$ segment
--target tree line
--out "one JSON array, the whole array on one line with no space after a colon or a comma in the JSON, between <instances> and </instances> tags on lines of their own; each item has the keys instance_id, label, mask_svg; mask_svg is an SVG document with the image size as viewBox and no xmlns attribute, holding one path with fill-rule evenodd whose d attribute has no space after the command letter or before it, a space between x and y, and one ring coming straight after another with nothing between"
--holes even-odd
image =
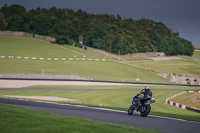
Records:
<instances>
[{"instance_id":1,"label":"tree line","mask_svg":"<svg viewBox=\"0 0 200 133\"><path fill-rule=\"evenodd\" d=\"M120 15L115 16L111 15L103 14L93 15L95 14L89 14L84 11L80 10L76 11L69 9L61 9L54 7L47 9L42 8L32 9L28 11L22 6L18 5L13 5L9 6L5 5L0 9L0 30L20 31L27 32L34 34L47 35L56 38L56 43L60 44L64 44L80 46L82 45L79 42L79 36L83 36L83 44L95 48L100 49L116 54L120 55L131 54L141 52L164 52L168 55L193 55L194 48L191 42L180 37L178 32L174 32L163 23L147 19L134 20L130 18L122 19Z\"/></svg>"}]
</instances>

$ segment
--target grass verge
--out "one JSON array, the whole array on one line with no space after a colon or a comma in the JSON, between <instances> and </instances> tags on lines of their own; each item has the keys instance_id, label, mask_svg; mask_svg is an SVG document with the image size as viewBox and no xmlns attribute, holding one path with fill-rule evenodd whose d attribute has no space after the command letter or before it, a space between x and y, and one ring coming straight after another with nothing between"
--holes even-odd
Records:
<instances>
[{"instance_id":1,"label":"grass verge","mask_svg":"<svg viewBox=\"0 0 200 133\"><path fill-rule=\"evenodd\" d=\"M49 113L31 110L29 109L20 108L6 105L0 104L0 125L1 133L32 133L56 133L54 132L63 133L67 133L65 132L74 133L80 133L84 132L91 133L103 133L101 132L108 133L122 133L126 132L135 133L135 132L140 133L156 133L156 131L154 131L143 129L128 127L119 125L109 124L106 123L89 120L60 115Z\"/></svg>"},{"instance_id":2,"label":"grass verge","mask_svg":"<svg viewBox=\"0 0 200 133\"><path fill-rule=\"evenodd\" d=\"M121 81L139 82L162 83L169 83L169 81L152 73L149 71L119 63L110 61L104 61L106 62L98 61L54 61L42 60L44 61L36 60L14 59L2 59L0 58L1 65L0 66L0 73L42 73L43 68L45 74L60 74L77 75L91 79L100 80Z\"/></svg>"}]
</instances>

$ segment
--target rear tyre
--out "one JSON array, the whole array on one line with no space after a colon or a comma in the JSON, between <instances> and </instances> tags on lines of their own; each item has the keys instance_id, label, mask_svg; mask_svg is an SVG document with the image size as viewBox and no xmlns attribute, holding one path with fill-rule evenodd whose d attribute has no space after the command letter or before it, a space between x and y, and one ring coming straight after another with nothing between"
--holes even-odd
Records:
<instances>
[{"instance_id":1,"label":"rear tyre","mask_svg":"<svg viewBox=\"0 0 200 133\"><path fill-rule=\"evenodd\" d=\"M145 110L139 114L143 117L145 117L150 113L151 107L150 105L148 105L144 106Z\"/></svg>"},{"instance_id":2,"label":"rear tyre","mask_svg":"<svg viewBox=\"0 0 200 133\"><path fill-rule=\"evenodd\" d=\"M133 113L133 109L132 105L131 105L128 110L128 115L132 115Z\"/></svg>"}]
</instances>

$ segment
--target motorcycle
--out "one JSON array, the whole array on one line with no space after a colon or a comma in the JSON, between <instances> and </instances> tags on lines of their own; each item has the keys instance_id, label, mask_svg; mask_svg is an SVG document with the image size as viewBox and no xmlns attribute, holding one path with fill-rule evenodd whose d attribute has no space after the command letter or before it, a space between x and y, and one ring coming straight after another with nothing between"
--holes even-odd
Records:
<instances>
[{"instance_id":1,"label":"motorcycle","mask_svg":"<svg viewBox=\"0 0 200 133\"><path fill-rule=\"evenodd\" d=\"M139 114L143 117L145 117L150 113L151 109L151 108L150 104L155 102L155 98L148 97L147 99L140 101L141 97L139 97L135 96L133 99L132 104L129 108L128 111L128 115L132 115L134 110L141 113Z\"/></svg>"}]
</instances>

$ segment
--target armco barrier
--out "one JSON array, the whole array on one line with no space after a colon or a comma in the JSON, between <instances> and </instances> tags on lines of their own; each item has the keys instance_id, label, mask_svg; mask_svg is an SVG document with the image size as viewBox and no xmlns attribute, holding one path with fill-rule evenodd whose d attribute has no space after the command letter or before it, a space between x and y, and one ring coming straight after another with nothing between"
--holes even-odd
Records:
<instances>
[{"instance_id":1,"label":"armco barrier","mask_svg":"<svg viewBox=\"0 0 200 133\"><path fill-rule=\"evenodd\" d=\"M33 79L38 80L44 79L45 80L62 80L60 79L65 80L88 80L87 78L78 76L79 75L75 75L59 74L31 74L15 73L0 73L0 79L17 79L15 80L20 79L29 80Z\"/></svg>"},{"instance_id":2,"label":"armco barrier","mask_svg":"<svg viewBox=\"0 0 200 133\"><path fill-rule=\"evenodd\" d=\"M184 91L182 92L177 94L173 96L169 97L165 100L165 103L173 106L187 110L188 110L200 113L200 110L198 110L195 108L191 107L181 104L170 101L172 99L176 97L186 93L186 92L193 93L200 93L200 91Z\"/></svg>"}]
</instances>

